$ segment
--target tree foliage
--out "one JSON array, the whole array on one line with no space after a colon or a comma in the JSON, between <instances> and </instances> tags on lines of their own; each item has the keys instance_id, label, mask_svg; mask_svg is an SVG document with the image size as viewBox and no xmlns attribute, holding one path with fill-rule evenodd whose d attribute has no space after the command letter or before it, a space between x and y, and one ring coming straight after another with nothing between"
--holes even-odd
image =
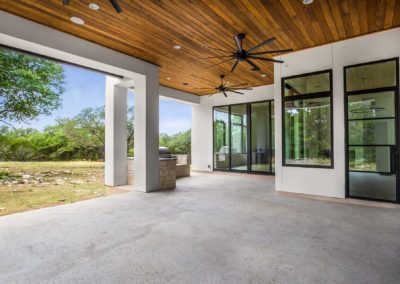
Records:
<instances>
[{"instance_id":1,"label":"tree foliage","mask_svg":"<svg viewBox=\"0 0 400 284\"><path fill-rule=\"evenodd\" d=\"M172 154L190 154L191 150L191 130L187 130L187 131L172 135L162 134L160 134L160 146L163 146L168 147Z\"/></svg>"},{"instance_id":2,"label":"tree foliage","mask_svg":"<svg viewBox=\"0 0 400 284\"><path fill-rule=\"evenodd\" d=\"M88 108L83 110L76 116L72 118L59 118L55 125L48 126L41 132L35 129L30 128L24 129L16 129L5 126L0 126L0 160L29 161L60 160L99 160L104 159L105 131L104 126L104 107L97 108ZM190 129L188 131L171 136L164 134L160 134L160 145L169 147L173 153L180 154L185 154L190 153ZM127 130L128 156L133 156L134 150L134 110L132 106L128 111Z\"/></svg>"},{"instance_id":3,"label":"tree foliage","mask_svg":"<svg viewBox=\"0 0 400 284\"><path fill-rule=\"evenodd\" d=\"M0 48L0 121L9 124L12 122L22 122L33 119L42 114L49 115L54 110L59 108L61 104L61 96L64 91L64 71L61 65L48 60L33 56Z\"/></svg>"}]
</instances>

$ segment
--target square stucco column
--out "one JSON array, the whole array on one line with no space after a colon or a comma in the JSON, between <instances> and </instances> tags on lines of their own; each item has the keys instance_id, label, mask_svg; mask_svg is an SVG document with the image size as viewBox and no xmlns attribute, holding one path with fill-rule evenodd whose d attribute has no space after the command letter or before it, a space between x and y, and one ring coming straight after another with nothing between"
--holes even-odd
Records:
<instances>
[{"instance_id":1,"label":"square stucco column","mask_svg":"<svg viewBox=\"0 0 400 284\"><path fill-rule=\"evenodd\" d=\"M125 185L128 183L127 172L127 164L126 160L127 150L127 98L128 88L117 86L120 80L111 76L106 76L106 91L105 114L105 185L112 186Z\"/></svg>"},{"instance_id":2,"label":"square stucco column","mask_svg":"<svg viewBox=\"0 0 400 284\"><path fill-rule=\"evenodd\" d=\"M146 68L146 76L141 76L135 79L135 120L134 125L135 129L134 136L134 189L144 192L149 192L158 190L160 186L159 165L159 67L149 64Z\"/></svg>"}]
</instances>

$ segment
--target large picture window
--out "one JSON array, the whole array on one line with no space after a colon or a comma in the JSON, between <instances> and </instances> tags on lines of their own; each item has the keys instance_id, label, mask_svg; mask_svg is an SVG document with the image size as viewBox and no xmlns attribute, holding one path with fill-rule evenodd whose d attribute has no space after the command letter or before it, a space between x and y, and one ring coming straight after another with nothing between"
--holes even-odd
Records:
<instances>
[{"instance_id":1,"label":"large picture window","mask_svg":"<svg viewBox=\"0 0 400 284\"><path fill-rule=\"evenodd\" d=\"M318 167L333 167L333 144L332 129L333 125L332 114L332 74L331 70L317 72L289 77L282 79L283 132L283 166Z\"/></svg>"}]
</instances>

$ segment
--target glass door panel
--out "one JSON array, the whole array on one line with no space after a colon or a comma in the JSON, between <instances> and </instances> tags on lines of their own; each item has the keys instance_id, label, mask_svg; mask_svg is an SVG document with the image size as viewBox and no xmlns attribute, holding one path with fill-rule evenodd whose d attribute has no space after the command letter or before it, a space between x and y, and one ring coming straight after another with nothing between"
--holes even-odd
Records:
<instances>
[{"instance_id":1,"label":"glass door panel","mask_svg":"<svg viewBox=\"0 0 400 284\"><path fill-rule=\"evenodd\" d=\"M377 92L348 95L347 104L348 120L347 125L348 141L348 195L352 197L357 197L391 201L396 201L397 179L396 140L396 133L395 91L386 91L384 92Z\"/></svg>"},{"instance_id":2,"label":"glass door panel","mask_svg":"<svg viewBox=\"0 0 400 284\"><path fill-rule=\"evenodd\" d=\"M387 146L349 146L349 170L354 171L379 172L385 174L389 174L394 173L395 166L392 160L394 153L394 148Z\"/></svg>"},{"instance_id":3,"label":"glass door panel","mask_svg":"<svg viewBox=\"0 0 400 284\"><path fill-rule=\"evenodd\" d=\"M213 149L214 169L216 170L250 172L270 174L275 171L274 162L274 106L273 101L263 101L227 106L218 106L213 108L213 125L214 131L213 143L214 151Z\"/></svg>"},{"instance_id":4,"label":"glass door panel","mask_svg":"<svg viewBox=\"0 0 400 284\"><path fill-rule=\"evenodd\" d=\"M251 104L251 167L250 171L261 172L270 172L271 170L270 163L271 151L270 118L270 106L269 102L262 102L260 103L255 103Z\"/></svg>"},{"instance_id":5,"label":"glass door panel","mask_svg":"<svg viewBox=\"0 0 400 284\"><path fill-rule=\"evenodd\" d=\"M230 139L229 113L229 106L224 106L222 107L214 107L214 123L213 121L214 128L214 168L222 170L230 170Z\"/></svg>"},{"instance_id":6,"label":"glass door panel","mask_svg":"<svg viewBox=\"0 0 400 284\"><path fill-rule=\"evenodd\" d=\"M396 134L395 125L395 118L389 119L375 119L353 120L349 120L348 129L349 127L349 145L395 145L395 132Z\"/></svg>"},{"instance_id":7,"label":"glass door panel","mask_svg":"<svg viewBox=\"0 0 400 284\"><path fill-rule=\"evenodd\" d=\"M274 173L275 171L275 134L274 136L275 131L275 127L274 122L275 124L274 117L275 119L274 112L274 101L270 101L271 111L271 150L271 172Z\"/></svg>"},{"instance_id":8,"label":"glass door panel","mask_svg":"<svg viewBox=\"0 0 400 284\"><path fill-rule=\"evenodd\" d=\"M247 139L248 141L247 132L248 119L247 112L247 104L243 104L239 105L235 105L231 106L231 115L230 119L231 125L231 170L248 171L248 161L247 163L248 150Z\"/></svg>"}]
</instances>

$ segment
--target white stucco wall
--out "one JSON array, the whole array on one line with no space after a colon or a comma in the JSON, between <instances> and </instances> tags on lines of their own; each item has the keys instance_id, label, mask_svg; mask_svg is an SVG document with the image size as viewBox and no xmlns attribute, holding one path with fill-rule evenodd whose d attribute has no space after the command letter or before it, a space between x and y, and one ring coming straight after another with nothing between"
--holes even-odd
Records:
<instances>
[{"instance_id":1,"label":"white stucco wall","mask_svg":"<svg viewBox=\"0 0 400 284\"><path fill-rule=\"evenodd\" d=\"M208 171L212 171L213 159L213 137L212 116L213 118L212 110L213 106L217 106L251 102L267 100L273 99L274 95L274 85L269 85L267 86L257 87L252 90L244 91L244 95L228 93L228 98L220 94L209 97L210 96L204 96L200 97L200 104L192 106L192 170Z\"/></svg>"},{"instance_id":2,"label":"white stucco wall","mask_svg":"<svg viewBox=\"0 0 400 284\"><path fill-rule=\"evenodd\" d=\"M377 33L292 53L278 57L284 60L285 64L275 64L274 73L275 98L276 156L276 190L336 197L345 197L345 137L344 104L344 81L343 67L350 65L400 56L400 28ZM281 78L288 76L333 68L333 103L334 169L305 168L297 167L282 167L282 146L281 91Z\"/></svg>"}]
</instances>

